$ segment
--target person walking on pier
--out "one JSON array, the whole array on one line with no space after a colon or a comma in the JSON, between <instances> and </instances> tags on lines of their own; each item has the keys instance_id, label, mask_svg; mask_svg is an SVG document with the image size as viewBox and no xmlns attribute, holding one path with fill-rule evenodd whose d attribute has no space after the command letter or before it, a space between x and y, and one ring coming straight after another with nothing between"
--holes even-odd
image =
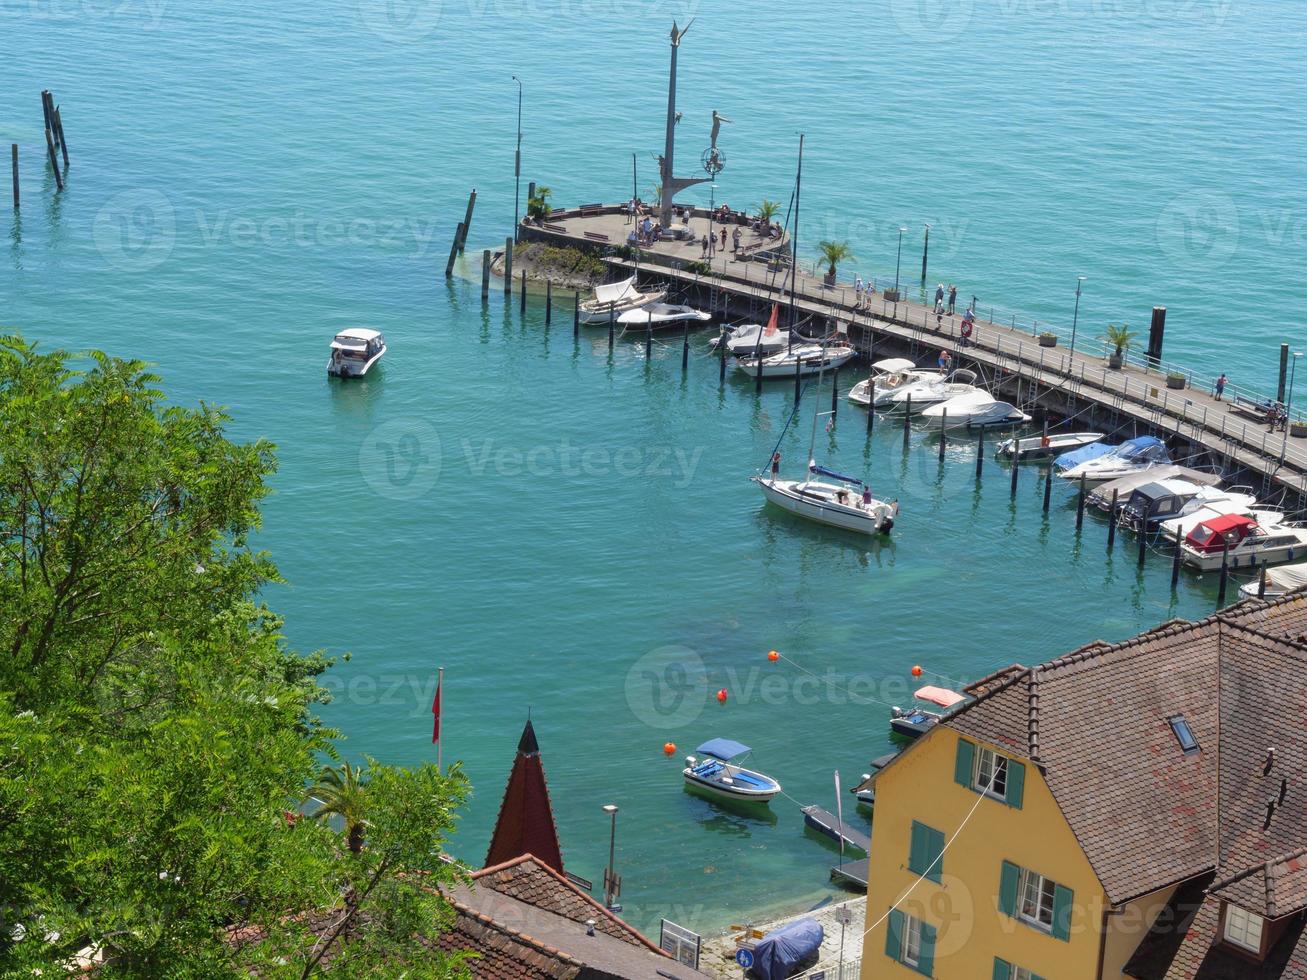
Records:
<instances>
[{"instance_id":1,"label":"person walking on pier","mask_svg":"<svg viewBox=\"0 0 1307 980\"><path fill-rule=\"evenodd\" d=\"M951 317L955 312L955 306L957 294L957 289L956 285L950 284L948 292L948 313Z\"/></svg>"},{"instance_id":2,"label":"person walking on pier","mask_svg":"<svg viewBox=\"0 0 1307 980\"><path fill-rule=\"evenodd\" d=\"M707 234L704 234L701 241L701 258L707 258L709 254L710 240Z\"/></svg>"},{"instance_id":3,"label":"person walking on pier","mask_svg":"<svg viewBox=\"0 0 1307 980\"><path fill-rule=\"evenodd\" d=\"M737 226L732 233L732 252L738 252L741 239L741 232Z\"/></svg>"},{"instance_id":4,"label":"person walking on pier","mask_svg":"<svg viewBox=\"0 0 1307 980\"><path fill-rule=\"evenodd\" d=\"M859 275L855 277L854 287L855 291L855 310L859 310L862 308L864 287L862 277Z\"/></svg>"},{"instance_id":5,"label":"person walking on pier","mask_svg":"<svg viewBox=\"0 0 1307 980\"><path fill-rule=\"evenodd\" d=\"M725 227L723 227L720 232L721 242L720 248L725 251L727 243L727 231Z\"/></svg>"},{"instance_id":6,"label":"person walking on pier","mask_svg":"<svg viewBox=\"0 0 1307 980\"><path fill-rule=\"evenodd\" d=\"M1215 397L1218 401L1222 400L1224 389L1227 383L1227 379L1225 374L1223 371L1222 373L1215 382Z\"/></svg>"},{"instance_id":7,"label":"person walking on pier","mask_svg":"<svg viewBox=\"0 0 1307 980\"><path fill-rule=\"evenodd\" d=\"M935 306L937 310L941 310L943 307L945 293L943 284L939 283L935 292Z\"/></svg>"}]
</instances>

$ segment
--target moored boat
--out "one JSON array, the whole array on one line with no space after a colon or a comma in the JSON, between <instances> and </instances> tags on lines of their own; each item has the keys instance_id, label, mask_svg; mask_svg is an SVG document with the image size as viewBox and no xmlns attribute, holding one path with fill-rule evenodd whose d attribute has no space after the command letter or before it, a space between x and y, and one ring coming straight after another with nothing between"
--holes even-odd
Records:
<instances>
[{"instance_id":1,"label":"moored boat","mask_svg":"<svg viewBox=\"0 0 1307 980\"><path fill-rule=\"evenodd\" d=\"M1149 482L1135 488L1123 505L1119 506L1118 519L1121 526L1137 531L1151 531L1165 521L1194 512L1204 507L1224 508L1233 513L1251 510L1258 503L1248 487L1226 490L1212 486L1203 486L1185 480L1171 478Z\"/></svg>"},{"instance_id":2,"label":"moored boat","mask_svg":"<svg viewBox=\"0 0 1307 980\"><path fill-rule=\"evenodd\" d=\"M1291 562L1307 553L1307 529L1294 524L1282 523L1264 527L1248 515L1231 514L1202 521L1189 533L1180 547L1182 562L1203 571L1217 570L1227 561L1230 569L1249 568L1261 565Z\"/></svg>"},{"instance_id":3,"label":"moored boat","mask_svg":"<svg viewBox=\"0 0 1307 980\"><path fill-rule=\"evenodd\" d=\"M833 344L806 343L796 344L793 348L761 359L750 357L737 358L737 368L754 377L760 372L763 379L780 378L793 378L796 372L802 377L841 367L856 355L856 351L850 345L842 343Z\"/></svg>"},{"instance_id":4,"label":"moored boat","mask_svg":"<svg viewBox=\"0 0 1307 980\"><path fill-rule=\"evenodd\" d=\"M746 758L752 751L747 745L725 738L714 738L700 745L695 751L701 758L687 755L683 775L687 786L708 794L739 801L764 803L781 792L781 785L774 778L739 765L737 760Z\"/></svg>"},{"instance_id":5,"label":"moored boat","mask_svg":"<svg viewBox=\"0 0 1307 980\"><path fill-rule=\"evenodd\" d=\"M785 480L770 476L757 475L751 478L757 484L768 501L794 514L821 523L864 534L888 533L892 528L899 509L897 501L880 501L871 496L870 488L863 481L810 464L810 473L835 477L840 484L810 478L803 480Z\"/></svg>"},{"instance_id":6,"label":"moored boat","mask_svg":"<svg viewBox=\"0 0 1307 980\"><path fill-rule=\"evenodd\" d=\"M327 368L328 374L341 378L362 377L387 353L386 341L380 332L372 329L355 327L343 330L334 337L330 345L331 353Z\"/></svg>"},{"instance_id":7,"label":"moored boat","mask_svg":"<svg viewBox=\"0 0 1307 980\"><path fill-rule=\"evenodd\" d=\"M997 458L1010 459L1014 458L1018 461L1041 460L1056 456L1094 444L1104 438L1104 434L1096 432L1075 432L1073 433L1055 433L1025 438L1012 438L1005 440L998 445L996 452Z\"/></svg>"},{"instance_id":8,"label":"moored boat","mask_svg":"<svg viewBox=\"0 0 1307 980\"><path fill-rule=\"evenodd\" d=\"M922 412L920 418L931 428L984 428L1026 424L1031 421L1031 417L1008 402L996 400L988 393L978 389L930 406Z\"/></svg>"},{"instance_id":9,"label":"moored boat","mask_svg":"<svg viewBox=\"0 0 1307 980\"><path fill-rule=\"evenodd\" d=\"M940 377L937 371L916 367L913 361L903 358L888 358L873 363L871 376L855 385L848 393L849 400L865 407L872 404L873 394L878 393L895 391L917 382Z\"/></svg>"},{"instance_id":10,"label":"moored boat","mask_svg":"<svg viewBox=\"0 0 1307 980\"><path fill-rule=\"evenodd\" d=\"M710 341L710 347L716 351L724 342L729 355L736 357L766 357L774 355L789 348L789 332L775 329L769 335L767 327L761 324L752 323L739 325L725 329L722 334Z\"/></svg>"},{"instance_id":11,"label":"moored boat","mask_svg":"<svg viewBox=\"0 0 1307 980\"><path fill-rule=\"evenodd\" d=\"M1156 437L1143 436L1132 439L1097 457L1062 470L1059 475L1067 481L1078 482L1083 478L1086 484L1095 485L1170 463L1170 458L1164 443Z\"/></svg>"},{"instance_id":12,"label":"moored boat","mask_svg":"<svg viewBox=\"0 0 1307 980\"><path fill-rule=\"evenodd\" d=\"M1265 589L1262 598L1275 599L1287 594L1307 587L1307 562L1267 569L1265 575ZM1239 587L1242 598L1259 598L1258 593L1261 588L1260 577Z\"/></svg>"},{"instance_id":13,"label":"moored boat","mask_svg":"<svg viewBox=\"0 0 1307 980\"><path fill-rule=\"evenodd\" d=\"M713 315L684 304L670 304L662 302L650 302L617 316L617 323L630 330L658 330L679 326L686 323L695 324L709 322Z\"/></svg>"},{"instance_id":14,"label":"moored boat","mask_svg":"<svg viewBox=\"0 0 1307 980\"><path fill-rule=\"evenodd\" d=\"M973 371L959 368L946 378L935 375L892 391L878 391L872 403L875 407L884 411L908 410L914 414L924 412L926 408L963 395L969 395L981 390L975 384L977 377Z\"/></svg>"},{"instance_id":15,"label":"moored boat","mask_svg":"<svg viewBox=\"0 0 1307 980\"><path fill-rule=\"evenodd\" d=\"M903 709L897 706L891 708L891 729L901 735L914 739L925 733L939 723L949 709L966 701L967 695L928 684L914 692L914 699L934 704L947 710L944 712L937 712L918 707Z\"/></svg>"},{"instance_id":16,"label":"moored boat","mask_svg":"<svg viewBox=\"0 0 1307 980\"><path fill-rule=\"evenodd\" d=\"M663 301L667 294L662 290L642 292L636 287L636 277L632 276L619 282L596 285L592 298L581 303L578 308L578 317L581 322L588 324L606 323L622 314L649 304Z\"/></svg>"}]
</instances>

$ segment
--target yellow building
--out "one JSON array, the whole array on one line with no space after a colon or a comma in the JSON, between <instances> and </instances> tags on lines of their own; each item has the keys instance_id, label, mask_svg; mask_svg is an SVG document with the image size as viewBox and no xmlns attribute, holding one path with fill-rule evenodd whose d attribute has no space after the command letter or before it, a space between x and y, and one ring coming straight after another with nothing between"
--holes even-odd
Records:
<instances>
[{"instance_id":1,"label":"yellow building","mask_svg":"<svg viewBox=\"0 0 1307 980\"><path fill-rule=\"evenodd\" d=\"M862 978L872 980L927 976L950 980L1055 980L1307 978L1307 596L1267 603L1247 602L1200 623L1174 622L1120 644L1097 643L1034 668L1014 665L967 688L970 698L877 774Z\"/></svg>"}]
</instances>

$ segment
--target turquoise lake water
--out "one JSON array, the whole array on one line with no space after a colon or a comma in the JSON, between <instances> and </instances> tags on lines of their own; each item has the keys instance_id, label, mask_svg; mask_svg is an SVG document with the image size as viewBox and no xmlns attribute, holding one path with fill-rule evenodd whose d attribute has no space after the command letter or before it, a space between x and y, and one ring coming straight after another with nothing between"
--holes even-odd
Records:
<instances>
[{"instance_id":1,"label":"turquoise lake water","mask_svg":"<svg viewBox=\"0 0 1307 980\"><path fill-rule=\"evenodd\" d=\"M1136 570L1131 538L1106 555L1104 523L1091 517L1077 545L1071 494L1059 486L1046 522L1034 469L1009 503L1006 470L990 461L977 491L972 446L952 445L941 468L933 441L880 427L868 445L862 415L845 406L818 454L903 502L893 538L869 546L766 510L746 476L765 460L789 413L792 389L782 382L755 401L749 382L719 383L701 335L682 378L679 345L621 344L610 359L602 332L572 340L569 319L545 334L543 302L480 305L473 256L511 231L516 74L525 81L524 178L551 185L556 205L619 199L630 193L632 152L648 197L662 137L668 29L698 17L680 52L680 171L693 173L715 108L727 116L717 200L738 208L789 196L800 129L807 134L801 239L849 238L861 273L892 278L900 224L905 281L919 276L921 224L931 222L931 274L1002 310L1067 323L1082 274L1081 331L1124 320L1144 330L1153 304L1168 306L1166 355L1242 384L1273 385L1280 341L1299 339L1307 217L1302 47L1307 11L1300 3L894 0L880 6L467 0L293 4L0 1L0 137L22 144L23 210L1 214L0 323L52 346L97 347L154 362L175 399L228 405L236 437L275 440L281 461L262 536L289 583L269 595L295 648L353 654L334 671L328 719L347 735L346 752L404 764L431 757L429 707L436 666L445 666L445 759L463 758L476 788L454 848L479 864L528 707L539 734L568 869L598 882L607 854L606 802L619 804L618 859L630 919L654 933L661 915L707 930L768 910L801 908L826 896L834 849L805 834L794 802L778 798L766 819L717 808L682 792L678 757L714 734L742 739L795 800L833 806L835 769L849 786L888 745L887 704L906 700L913 663L952 683L1214 608L1216 581L1187 575L1173 598L1164 559ZM347 386L325 378L326 342L340 326L378 326L392 349L376 376ZM73 165L61 196L42 158L39 92L49 86L62 105ZM479 191L467 267L448 285L440 272L470 187ZM812 397L781 448L791 463L806 453ZM775 648L815 675L765 659Z\"/></svg>"}]
</instances>

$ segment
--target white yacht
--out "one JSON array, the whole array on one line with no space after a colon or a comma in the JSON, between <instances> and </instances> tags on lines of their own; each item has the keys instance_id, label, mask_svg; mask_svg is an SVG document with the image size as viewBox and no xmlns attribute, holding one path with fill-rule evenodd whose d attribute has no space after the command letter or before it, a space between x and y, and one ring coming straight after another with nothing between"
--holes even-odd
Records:
<instances>
[{"instance_id":1,"label":"white yacht","mask_svg":"<svg viewBox=\"0 0 1307 980\"><path fill-rule=\"evenodd\" d=\"M1018 439L1014 438L1005 440L997 446L996 455L999 458L1015 459L1020 461L1046 459L1099 442L1104 437L1104 433L1092 432L1078 432L1074 433L1049 433L1045 435Z\"/></svg>"},{"instance_id":2,"label":"white yacht","mask_svg":"<svg viewBox=\"0 0 1307 980\"><path fill-rule=\"evenodd\" d=\"M1063 470L1058 474L1065 480L1078 483L1083 476L1087 485L1095 485L1171 463L1166 447L1161 440L1151 436L1143 436L1125 442L1106 453L1095 458Z\"/></svg>"},{"instance_id":3,"label":"white yacht","mask_svg":"<svg viewBox=\"0 0 1307 980\"><path fill-rule=\"evenodd\" d=\"M729 355L736 357L772 356L789 348L789 331L776 329L770 336L766 332L766 327L761 324L742 324L724 330L722 334L710 342L710 346L716 351L724 342Z\"/></svg>"},{"instance_id":4,"label":"white yacht","mask_svg":"<svg viewBox=\"0 0 1307 980\"><path fill-rule=\"evenodd\" d=\"M713 318L711 314L683 304L670 304L662 302L651 302L621 314L615 319L625 328L632 331L665 329L687 323L694 324L708 322Z\"/></svg>"},{"instance_id":5,"label":"white yacht","mask_svg":"<svg viewBox=\"0 0 1307 980\"><path fill-rule=\"evenodd\" d=\"M1267 564L1291 562L1307 553L1307 528L1285 522L1265 527L1248 515L1229 514L1205 520L1188 533L1180 547L1182 559L1186 564L1204 571L1218 570L1227 560L1229 569L1250 568Z\"/></svg>"},{"instance_id":6,"label":"white yacht","mask_svg":"<svg viewBox=\"0 0 1307 980\"><path fill-rule=\"evenodd\" d=\"M622 314L652 303L662 302L666 296L665 290L642 292L636 287L636 277L632 276L627 279L614 283L595 285L593 298L580 304L578 311L579 321L588 324L606 323Z\"/></svg>"},{"instance_id":7,"label":"white yacht","mask_svg":"<svg viewBox=\"0 0 1307 980\"><path fill-rule=\"evenodd\" d=\"M908 385L939 377L938 371L916 367L913 361L902 358L889 358L872 363L872 375L867 379L856 384L848 393L849 400L865 407L872 405L872 392L876 393L897 391Z\"/></svg>"},{"instance_id":8,"label":"white yacht","mask_svg":"<svg viewBox=\"0 0 1307 980\"><path fill-rule=\"evenodd\" d=\"M959 369L946 378L937 375L899 388L893 391L877 391L872 405L884 411L909 410L916 415L929 407L963 395L967 395L981 390L975 386L976 376L971 370Z\"/></svg>"},{"instance_id":9,"label":"white yacht","mask_svg":"<svg viewBox=\"0 0 1307 980\"><path fill-rule=\"evenodd\" d=\"M327 368L328 374L342 378L363 377L383 357L387 350L383 335L377 330L355 327L343 330L334 337L330 345L331 353Z\"/></svg>"},{"instance_id":10,"label":"white yacht","mask_svg":"<svg viewBox=\"0 0 1307 980\"><path fill-rule=\"evenodd\" d=\"M921 414L922 420L929 426L935 428L978 428L1025 424L1031 422L1031 417L1008 402L996 400L989 393L976 389L928 407Z\"/></svg>"},{"instance_id":11,"label":"white yacht","mask_svg":"<svg viewBox=\"0 0 1307 980\"><path fill-rule=\"evenodd\" d=\"M760 359L749 357L738 358L736 364L738 369L754 377L761 367L761 376L766 379L775 378L793 378L797 370L801 377L839 368L857 355L854 348L844 343L829 344L805 343L796 345L791 349Z\"/></svg>"}]
</instances>

